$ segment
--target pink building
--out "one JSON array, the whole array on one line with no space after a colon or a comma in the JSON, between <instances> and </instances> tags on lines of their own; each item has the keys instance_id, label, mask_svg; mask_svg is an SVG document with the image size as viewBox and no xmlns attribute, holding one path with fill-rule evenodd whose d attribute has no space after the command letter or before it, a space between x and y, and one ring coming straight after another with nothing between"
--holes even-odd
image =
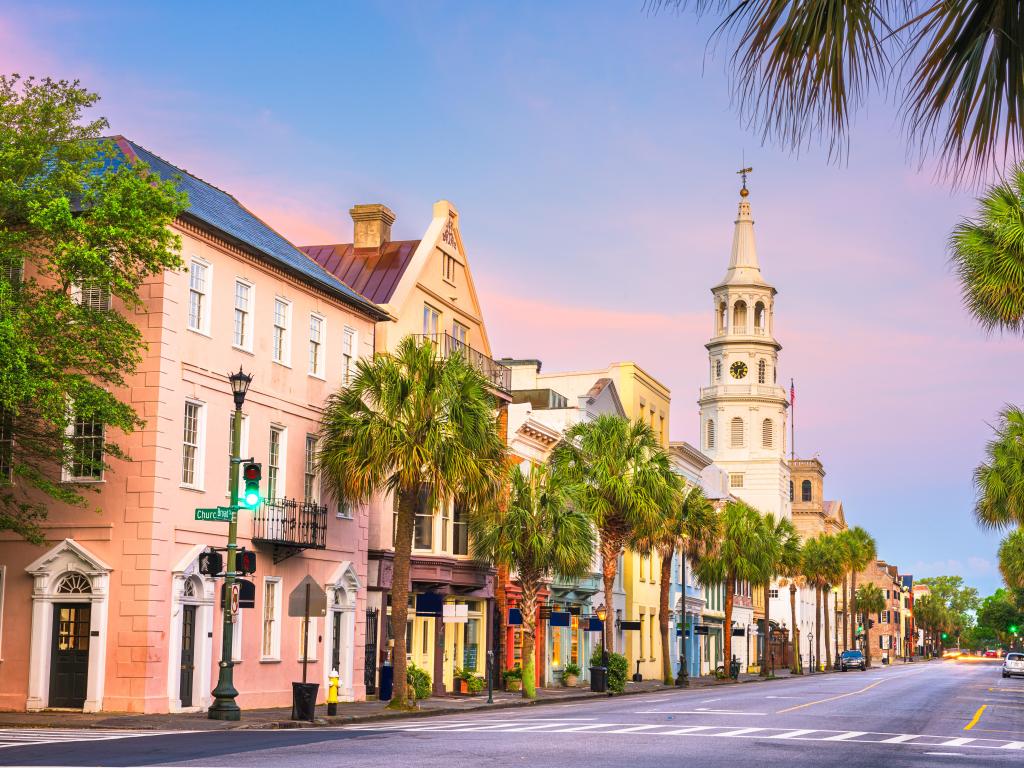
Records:
<instances>
[{"instance_id":1,"label":"pink building","mask_svg":"<svg viewBox=\"0 0 1024 768\"><path fill-rule=\"evenodd\" d=\"M124 395L147 421L144 428L121 441L133 461L113 461L110 471L88 480L100 487L87 509L52 506L45 524L47 543L40 548L0 532L0 709L19 710L64 707L94 711L166 712L204 709L211 702L221 644L220 580L199 574L197 556L208 546L226 545L227 523L195 521L194 509L228 504L229 417L234 408L227 376L241 367L254 378L244 406L242 454L263 463L265 504L256 512L239 514L239 544L258 553L254 607L241 610L235 629L235 681L242 709L290 703L292 681L301 680L301 619L287 616L288 594L308 573L328 592L328 615L314 621L309 634L310 680L321 682L321 697L332 666L340 670L342 699L363 699L368 516L365 509L351 509L323 496L311 467L321 403L342 384L357 358L374 353L374 325L389 315L314 263L230 196L121 137L116 138L125 163L142 159L166 179L178 173L192 205L174 225L182 240L185 270L151 279L142 289L147 311L137 316L149 346L142 367ZM102 444L102 426L76 423L75 439Z\"/></svg>"}]
</instances>

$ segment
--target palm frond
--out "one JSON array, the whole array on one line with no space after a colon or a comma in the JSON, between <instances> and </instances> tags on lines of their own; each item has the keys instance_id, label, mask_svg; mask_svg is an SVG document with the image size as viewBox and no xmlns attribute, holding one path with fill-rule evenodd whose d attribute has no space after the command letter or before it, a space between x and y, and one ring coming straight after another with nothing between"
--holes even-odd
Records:
<instances>
[{"instance_id":1,"label":"palm frond","mask_svg":"<svg viewBox=\"0 0 1024 768\"><path fill-rule=\"evenodd\" d=\"M991 529L1003 529L1024 524L1024 413L1018 407L1008 406L1000 415L995 437L986 446L986 459L975 471L974 477L977 494L974 511L977 522L983 527Z\"/></svg>"},{"instance_id":2,"label":"palm frond","mask_svg":"<svg viewBox=\"0 0 1024 768\"><path fill-rule=\"evenodd\" d=\"M1014 590L1024 590L1024 529L1018 528L1012 532L1001 542L998 552L998 558L1000 571L1007 586Z\"/></svg>"}]
</instances>

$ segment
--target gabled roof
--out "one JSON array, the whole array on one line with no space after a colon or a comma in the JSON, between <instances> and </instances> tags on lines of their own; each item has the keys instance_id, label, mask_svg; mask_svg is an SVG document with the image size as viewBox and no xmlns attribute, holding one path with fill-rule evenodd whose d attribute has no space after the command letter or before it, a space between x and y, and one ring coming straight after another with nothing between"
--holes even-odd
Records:
<instances>
[{"instance_id":1,"label":"gabled roof","mask_svg":"<svg viewBox=\"0 0 1024 768\"><path fill-rule=\"evenodd\" d=\"M355 248L352 243L304 246L299 249L322 268L363 296L377 304L386 304L391 300L398 285L421 241L416 240L386 242L382 248Z\"/></svg>"},{"instance_id":2,"label":"gabled roof","mask_svg":"<svg viewBox=\"0 0 1024 768\"><path fill-rule=\"evenodd\" d=\"M183 216L217 232L221 236L259 258L264 259L287 272L297 279L320 289L377 320L388 319L388 314L308 258L295 246L238 202L234 197L174 165L122 136L115 136L110 139L121 154L108 162L108 167L115 168L123 162L131 164L140 160L149 165L150 169L165 180L175 180L179 189L187 193L190 203Z\"/></svg>"}]
</instances>

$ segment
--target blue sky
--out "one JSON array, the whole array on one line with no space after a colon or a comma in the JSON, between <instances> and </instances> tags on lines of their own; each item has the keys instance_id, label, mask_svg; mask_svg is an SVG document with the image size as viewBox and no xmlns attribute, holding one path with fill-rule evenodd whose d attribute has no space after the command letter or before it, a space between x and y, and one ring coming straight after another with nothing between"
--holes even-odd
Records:
<instances>
[{"instance_id":1,"label":"blue sky","mask_svg":"<svg viewBox=\"0 0 1024 768\"><path fill-rule=\"evenodd\" d=\"M495 355L540 357L548 370L600 367L613 360L634 359L673 389L672 438L698 442L697 391L708 373L703 345L713 325L709 288L725 273L737 196L736 170L744 157L755 169L750 185L763 273L779 290L775 331L783 345L779 381L797 380L797 453L819 456L827 468L826 496L843 499L848 521L863 525L877 537L881 556L919 577L957 571L986 593L997 587L996 535L980 531L971 520L971 477L1000 406L1019 400L1020 341L986 336L963 313L944 249L948 230L973 207L970 193L953 193L908 158L893 105L876 99L854 125L847 162L836 165L816 146L796 154L760 142L757 133L745 130L729 99L725 48L709 57L710 24L687 15L643 13L642 3L132 3L48 4L36 8L0 0L0 70L75 78L104 95L99 110L118 132L228 191L297 243L346 241L352 232L347 210L355 202L386 202L396 213L395 237L417 238L427 225L433 200L449 198L458 208Z\"/></svg>"}]
</instances>

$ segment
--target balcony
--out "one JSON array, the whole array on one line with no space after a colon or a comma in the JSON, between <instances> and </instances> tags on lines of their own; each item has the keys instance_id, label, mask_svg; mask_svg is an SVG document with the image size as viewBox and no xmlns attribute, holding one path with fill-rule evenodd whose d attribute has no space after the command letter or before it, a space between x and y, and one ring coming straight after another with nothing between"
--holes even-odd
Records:
<instances>
[{"instance_id":1,"label":"balcony","mask_svg":"<svg viewBox=\"0 0 1024 768\"><path fill-rule=\"evenodd\" d=\"M254 524L253 543L270 544L273 548L273 561L277 563L305 549L326 549L327 507L314 501L299 502L295 499L278 498L264 500L254 514Z\"/></svg>"},{"instance_id":2,"label":"balcony","mask_svg":"<svg viewBox=\"0 0 1024 768\"><path fill-rule=\"evenodd\" d=\"M462 354L470 365L476 369L490 384L502 393L508 394L511 389L511 369L497 362L490 357L474 349L468 344L446 333L442 333L418 335L418 339L431 341L437 348L440 354L444 359L455 354Z\"/></svg>"}]
</instances>

